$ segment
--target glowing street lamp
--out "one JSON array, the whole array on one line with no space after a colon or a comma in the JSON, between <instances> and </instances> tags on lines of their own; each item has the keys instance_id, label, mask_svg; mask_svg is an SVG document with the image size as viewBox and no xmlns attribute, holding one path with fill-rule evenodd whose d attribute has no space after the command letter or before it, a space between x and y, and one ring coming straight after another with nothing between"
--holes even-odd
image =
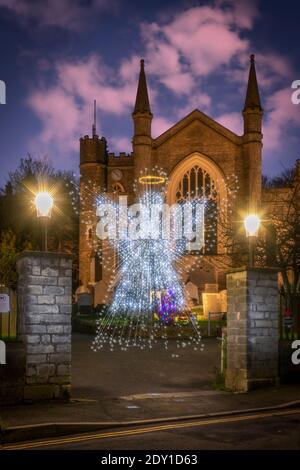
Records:
<instances>
[{"instance_id":1,"label":"glowing street lamp","mask_svg":"<svg viewBox=\"0 0 300 470\"><path fill-rule=\"evenodd\" d=\"M37 217L43 219L44 221L45 234L44 239L44 251L47 251L47 222L50 217L54 202L53 198L48 192L44 191L36 194L35 201L35 205L37 213Z\"/></svg>"},{"instance_id":2,"label":"glowing street lamp","mask_svg":"<svg viewBox=\"0 0 300 470\"><path fill-rule=\"evenodd\" d=\"M35 204L37 212L37 217L46 217L50 218L51 216L51 212L53 205L54 201L52 196L47 192L40 192L36 195L35 200Z\"/></svg>"},{"instance_id":3,"label":"glowing street lamp","mask_svg":"<svg viewBox=\"0 0 300 470\"><path fill-rule=\"evenodd\" d=\"M244 226L246 231L246 235L249 241L249 267L253 267L254 265L254 249L259 230L260 224L261 222L259 217L255 214L249 214L244 220Z\"/></svg>"}]
</instances>

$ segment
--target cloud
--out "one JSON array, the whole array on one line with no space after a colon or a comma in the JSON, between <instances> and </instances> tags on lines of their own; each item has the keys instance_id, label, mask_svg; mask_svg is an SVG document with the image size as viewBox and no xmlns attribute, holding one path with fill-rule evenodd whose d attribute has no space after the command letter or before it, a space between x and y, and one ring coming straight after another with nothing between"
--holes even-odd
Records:
<instances>
[{"instance_id":1,"label":"cloud","mask_svg":"<svg viewBox=\"0 0 300 470\"><path fill-rule=\"evenodd\" d=\"M291 63L287 58L273 52L269 52L265 54L258 52L255 56L257 76L260 90L269 93L277 86L281 85L294 76L294 72ZM224 75L229 82L234 82L238 85L242 86L241 90L244 90L248 78L249 66L249 59L248 54L240 55L237 67L229 67L224 71Z\"/></svg>"},{"instance_id":2,"label":"cloud","mask_svg":"<svg viewBox=\"0 0 300 470\"><path fill-rule=\"evenodd\" d=\"M178 95L184 95L189 99L205 78L214 78L219 74L226 78L230 82L236 82L245 88L248 72L249 56L253 51L249 38L245 36L244 32L253 28L255 22L259 16L258 2L254 1L250 3L246 0L216 0L215 4L195 7L178 12L166 22L142 23L141 32L145 45L145 52L149 73L156 77L167 89ZM267 53L258 53L256 57L259 64L258 76L261 87L269 88L291 74L291 66L287 59L271 51Z\"/></svg>"},{"instance_id":3,"label":"cloud","mask_svg":"<svg viewBox=\"0 0 300 470\"><path fill-rule=\"evenodd\" d=\"M163 84L170 90L176 94L190 94L191 90L195 87L195 82L192 76L188 73L179 73L177 74L173 74L161 78L161 83Z\"/></svg>"},{"instance_id":4,"label":"cloud","mask_svg":"<svg viewBox=\"0 0 300 470\"><path fill-rule=\"evenodd\" d=\"M265 103L263 126L263 137L264 151L271 157L272 152L280 150L283 150L289 132L300 127L300 117L299 106L294 105L291 101L291 88L283 88L268 96ZM215 120L234 132L238 135L241 135L243 130L242 127L243 122L240 113L236 112L227 113L217 117Z\"/></svg>"},{"instance_id":5,"label":"cloud","mask_svg":"<svg viewBox=\"0 0 300 470\"><path fill-rule=\"evenodd\" d=\"M283 150L289 131L295 128L299 128L300 124L300 113L299 106L295 105L291 102L291 88L283 88L268 97L265 108L266 113L266 117L263 130L264 136L264 148L268 151L277 151L279 147ZM282 136L285 135L285 140Z\"/></svg>"},{"instance_id":6,"label":"cloud","mask_svg":"<svg viewBox=\"0 0 300 470\"><path fill-rule=\"evenodd\" d=\"M119 116L130 113L136 92L136 83L124 80L120 82L109 78L115 76L109 68L103 64L99 58L93 55L86 59L58 63L54 65L55 81L52 87L44 86L32 92L28 98L27 103L41 121L43 131L33 140L32 145L45 148L49 145L62 152L78 149L78 138L82 135L89 132L92 119L92 107L93 99L97 99L97 107L102 117L104 112ZM98 133L101 129L101 120L98 122Z\"/></svg>"},{"instance_id":7,"label":"cloud","mask_svg":"<svg viewBox=\"0 0 300 470\"><path fill-rule=\"evenodd\" d=\"M157 76L162 83L177 93L189 93L195 84L195 79L199 76L207 76L223 65L228 65L233 58L246 53L249 47L248 39L242 38L240 32L245 26L245 21L235 13L235 9L224 9L220 6L205 6L195 7L175 14L171 21L161 24L157 23L143 24L141 28L143 38L146 44L146 50L147 58L150 64L150 72ZM178 87L174 86L177 78L179 82ZM180 84L184 77L186 83ZM248 17L247 28L250 26Z\"/></svg>"},{"instance_id":8,"label":"cloud","mask_svg":"<svg viewBox=\"0 0 300 470\"><path fill-rule=\"evenodd\" d=\"M185 105L178 108L178 113L177 111L176 115L180 120L195 109L198 109L205 113L207 113L211 110L211 106L212 100L211 96L198 90L195 90L188 98Z\"/></svg>"},{"instance_id":9,"label":"cloud","mask_svg":"<svg viewBox=\"0 0 300 470\"><path fill-rule=\"evenodd\" d=\"M220 116L216 118L216 121L223 125L225 127L238 135L241 135L243 131L242 125L243 125L241 113L237 112L230 112L232 113L227 113Z\"/></svg>"},{"instance_id":10,"label":"cloud","mask_svg":"<svg viewBox=\"0 0 300 470\"><path fill-rule=\"evenodd\" d=\"M57 27L72 30L80 30L84 24L98 12L109 9L115 8L116 4L116 0L91 0L88 6L83 4L80 0L43 0L42 2L39 0L0 0L0 7L17 16L18 19L25 22L32 21L40 27Z\"/></svg>"},{"instance_id":11,"label":"cloud","mask_svg":"<svg viewBox=\"0 0 300 470\"><path fill-rule=\"evenodd\" d=\"M242 133L242 111L249 67L249 55L253 49L249 34L259 16L258 2L217 0L214 4L200 6L178 11L166 20L142 24L140 28L140 48L146 60L146 69L151 105L154 116L152 128L155 138L197 107L208 114L217 117L217 121L238 134ZM136 53L123 58L115 68L108 66L96 55L54 63L52 67L55 76L51 88L44 86L32 92L28 100L28 104L41 121L42 128L33 145L54 145L59 152L78 150L78 136L89 132L92 119L92 101L96 98L100 116L99 134L101 130L102 119L109 117L129 121L136 94L140 58ZM299 125L298 108L290 103L290 92L285 85L293 75L293 68L287 59L272 51L256 54L258 79L262 94L262 100L265 110L264 149L270 159L271 152L284 147L283 134L288 135L292 126ZM112 127L108 139L110 148L119 151L131 151L130 136L124 135L120 127ZM10 3L21 11L28 2L16 0ZM81 3L75 0L75 10L81 7ZM99 8L106 4L100 0L98 4ZM39 73L50 73L47 69ZM0 0L0 5L8 2Z\"/></svg>"},{"instance_id":12,"label":"cloud","mask_svg":"<svg viewBox=\"0 0 300 470\"><path fill-rule=\"evenodd\" d=\"M294 129L299 128L300 124L300 117L299 106L294 105L291 101L291 88L283 88L268 96L265 103L263 126L263 136L264 152L267 152L269 156L281 149L283 150L289 132ZM236 112L227 113L217 117L216 120L227 128L239 135L243 133L241 113ZM285 134L285 140L283 137Z\"/></svg>"},{"instance_id":13,"label":"cloud","mask_svg":"<svg viewBox=\"0 0 300 470\"><path fill-rule=\"evenodd\" d=\"M48 146L52 145L56 151L63 153L73 151L78 149L78 138L86 127L86 123L91 121L91 111L89 116L88 110L86 106L79 107L74 98L57 87L47 91L47 94L41 91L37 92L30 96L28 103L35 113L41 119L42 127L41 133L35 138L31 140L32 148L40 148L44 154Z\"/></svg>"},{"instance_id":14,"label":"cloud","mask_svg":"<svg viewBox=\"0 0 300 470\"><path fill-rule=\"evenodd\" d=\"M56 68L57 74L57 86L62 89L67 93L73 95L78 99L84 102L91 102L93 97L97 99L98 109L108 112L121 115L130 108L134 99L136 91L136 84L131 81L124 80L120 83L117 76L114 72L102 62L98 56L93 55L88 58L82 60L65 62L57 64Z\"/></svg>"},{"instance_id":15,"label":"cloud","mask_svg":"<svg viewBox=\"0 0 300 470\"><path fill-rule=\"evenodd\" d=\"M154 138L157 137L163 133L176 123L171 121L170 120L163 117L155 116L154 117L152 125L152 133Z\"/></svg>"},{"instance_id":16,"label":"cloud","mask_svg":"<svg viewBox=\"0 0 300 470\"><path fill-rule=\"evenodd\" d=\"M113 151L117 154L120 152L132 153L132 145L131 141L132 140L127 137L123 136L115 136L110 138L109 143L109 151Z\"/></svg>"},{"instance_id":17,"label":"cloud","mask_svg":"<svg viewBox=\"0 0 300 470\"><path fill-rule=\"evenodd\" d=\"M259 0L252 0L249 3L249 0L217 0L216 5L225 9L227 8L235 24L237 24L241 29L251 30L253 26L254 21L259 17Z\"/></svg>"},{"instance_id":18,"label":"cloud","mask_svg":"<svg viewBox=\"0 0 300 470\"><path fill-rule=\"evenodd\" d=\"M140 67L140 59L141 58L136 55L132 55L128 60L127 58L122 61L119 68L119 74L122 80L129 82L132 82L137 83Z\"/></svg>"},{"instance_id":19,"label":"cloud","mask_svg":"<svg viewBox=\"0 0 300 470\"><path fill-rule=\"evenodd\" d=\"M230 98L236 99L237 93L241 98L241 110L243 105L249 69L249 56L253 51L249 36L244 34L245 31L250 31L259 17L259 1L238 0L218 0L213 4L194 7L177 13L168 21L142 24L142 33L146 46L146 56L150 64L150 72L170 91L177 95L185 96L185 105L179 105L176 115L181 118L197 107L209 114L217 115L216 107L222 108L222 112L216 120L240 136L243 122L241 111L236 111ZM293 76L293 69L288 59L272 51L256 54L256 58L259 84L265 104L264 147L267 152L282 146L282 136L284 132L288 133L291 125L300 124L297 111L290 102L289 92L285 90L287 81ZM159 117L155 131L164 131L169 120ZM220 92L222 88L221 101L216 103L216 97ZM235 85L235 94L228 89ZM205 89L204 85L209 84L209 88Z\"/></svg>"},{"instance_id":20,"label":"cloud","mask_svg":"<svg viewBox=\"0 0 300 470\"><path fill-rule=\"evenodd\" d=\"M226 12L208 7L197 7L189 10L180 15L171 23L164 28L164 32L169 42L179 51L183 58L189 65L193 74L207 75L222 65L228 64L235 55L245 52L248 48L248 41L240 37L238 31L231 30L232 23L229 20Z\"/></svg>"}]
</instances>

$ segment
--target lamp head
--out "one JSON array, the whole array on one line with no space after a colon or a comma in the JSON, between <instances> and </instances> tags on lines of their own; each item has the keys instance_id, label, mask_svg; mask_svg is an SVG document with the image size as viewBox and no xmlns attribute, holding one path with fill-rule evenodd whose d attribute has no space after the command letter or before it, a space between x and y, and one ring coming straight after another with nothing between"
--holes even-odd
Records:
<instances>
[{"instance_id":1,"label":"lamp head","mask_svg":"<svg viewBox=\"0 0 300 470\"><path fill-rule=\"evenodd\" d=\"M246 232L246 236L249 237L257 237L260 225L261 222L259 217L255 214L249 214L244 220L244 224Z\"/></svg>"},{"instance_id":2,"label":"lamp head","mask_svg":"<svg viewBox=\"0 0 300 470\"><path fill-rule=\"evenodd\" d=\"M38 192L35 198L35 204L37 212L37 217L51 217L51 212L53 205L54 201L52 196L47 192Z\"/></svg>"}]
</instances>

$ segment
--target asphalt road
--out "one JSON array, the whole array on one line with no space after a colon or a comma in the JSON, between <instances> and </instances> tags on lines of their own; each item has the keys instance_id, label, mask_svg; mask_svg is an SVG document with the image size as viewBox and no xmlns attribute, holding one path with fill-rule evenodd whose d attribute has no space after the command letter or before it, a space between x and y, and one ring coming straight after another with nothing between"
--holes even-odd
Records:
<instances>
[{"instance_id":1,"label":"asphalt road","mask_svg":"<svg viewBox=\"0 0 300 470\"><path fill-rule=\"evenodd\" d=\"M188 392L211 389L216 377L216 369L220 367L220 341L214 338L203 340L204 347L203 351L196 351L192 348L177 350L175 341L169 340L169 350L164 349L163 342L151 350L147 349L143 350L133 348L126 351L116 350L111 352L108 347L95 353L91 349L91 344L94 338L92 335L74 333L72 337L72 397L81 397L97 399L105 397L115 397L132 394L178 392Z\"/></svg>"},{"instance_id":2,"label":"asphalt road","mask_svg":"<svg viewBox=\"0 0 300 470\"><path fill-rule=\"evenodd\" d=\"M223 418L218 418L195 421L183 421L159 425L141 426L133 428L123 428L78 436L72 436L46 440L42 442L24 443L4 446L4 448L15 450L32 450L36 449L59 450L162 450L170 449L175 450L257 450L261 449L268 450L300 450L300 409L274 412L268 412L251 415L230 416Z\"/></svg>"}]
</instances>

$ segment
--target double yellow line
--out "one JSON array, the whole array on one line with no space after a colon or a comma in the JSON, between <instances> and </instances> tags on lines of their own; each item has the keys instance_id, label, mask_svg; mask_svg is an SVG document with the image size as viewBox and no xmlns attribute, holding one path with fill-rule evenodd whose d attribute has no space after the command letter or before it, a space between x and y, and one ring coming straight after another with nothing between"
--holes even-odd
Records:
<instances>
[{"instance_id":1,"label":"double yellow line","mask_svg":"<svg viewBox=\"0 0 300 470\"><path fill-rule=\"evenodd\" d=\"M137 435L185 428L200 427L204 426L256 420L276 416L283 416L295 414L300 414L300 409L292 409L289 410L262 412L254 414L231 416L220 418L214 418L173 423L174 424L163 424L155 426L149 426L132 429L128 429L124 430L75 436L76 437L56 438L17 444L8 444L0 447L1 450L22 450L55 446L60 446L64 444L77 443L103 439Z\"/></svg>"}]
</instances>

